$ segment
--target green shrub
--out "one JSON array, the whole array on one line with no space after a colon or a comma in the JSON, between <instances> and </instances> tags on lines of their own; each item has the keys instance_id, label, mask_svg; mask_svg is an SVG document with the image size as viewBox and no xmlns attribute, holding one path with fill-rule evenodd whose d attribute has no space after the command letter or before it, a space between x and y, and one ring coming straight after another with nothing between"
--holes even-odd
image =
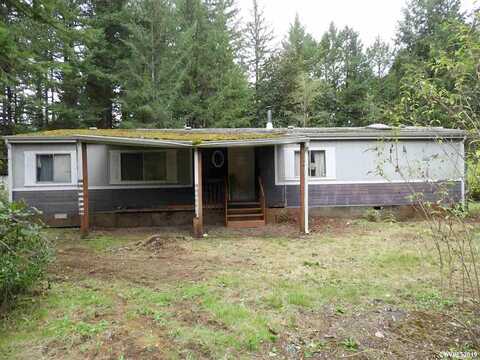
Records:
<instances>
[{"instance_id":1,"label":"green shrub","mask_svg":"<svg viewBox=\"0 0 480 360\"><path fill-rule=\"evenodd\" d=\"M470 198L476 200L480 200L480 150L475 155L471 156L471 158L467 160L467 181L469 190L469 194Z\"/></svg>"},{"instance_id":2,"label":"green shrub","mask_svg":"<svg viewBox=\"0 0 480 360\"><path fill-rule=\"evenodd\" d=\"M370 222L379 222L382 220L382 216L381 211L373 208L369 208L371 209L366 210L363 216L364 219Z\"/></svg>"},{"instance_id":3,"label":"green shrub","mask_svg":"<svg viewBox=\"0 0 480 360\"><path fill-rule=\"evenodd\" d=\"M24 203L18 202L10 203L4 196L0 196L0 310L13 300L17 294L23 292L31 287L41 280L45 273L47 265L52 257L52 251L47 239L42 236L41 231L42 226L34 219L36 212L35 210L27 207Z\"/></svg>"}]
</instances>

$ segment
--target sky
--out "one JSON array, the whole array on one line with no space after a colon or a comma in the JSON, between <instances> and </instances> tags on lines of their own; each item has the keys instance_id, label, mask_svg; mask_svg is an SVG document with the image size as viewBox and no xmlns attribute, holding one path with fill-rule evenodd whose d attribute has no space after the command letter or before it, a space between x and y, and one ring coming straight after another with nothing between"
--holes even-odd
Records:
<instances>
[{"instance_id":1,"label":"sky","mask_svg":"<svg viewBox=\"0 0 480 360\"><path fill-rule=\"evenodd\" d=\"M359 32L363 43L367 46L374 42L375 38L379 36L385 41L393 42L398 22L401 18L402 10L407 0L258 0L263 8L268 22L274 30L277 42L281 41L287 32L290 24L294 19L297 12L302 23L310 34L319 39L332 21L340 28L348 25ZM242 19L248 19L253 0L235 0L241 11ZM480 5L480 0L461 0L465 10L471 9L476 5Z\"/></svg>"}]
</instances>

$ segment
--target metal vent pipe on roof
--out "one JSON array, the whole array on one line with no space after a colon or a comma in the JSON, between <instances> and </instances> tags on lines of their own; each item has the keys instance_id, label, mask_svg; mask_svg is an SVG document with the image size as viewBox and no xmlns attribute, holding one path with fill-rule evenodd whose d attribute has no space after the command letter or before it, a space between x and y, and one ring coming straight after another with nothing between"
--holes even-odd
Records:
<instances>
[{"instance_id":1,"label":"metal vent pipe on roof","mask_svg":"<svg viewBox=\"0 0 480 360\"><path fill-rule=\"evenodd\" d=\"M272 115L272 111L273 110L269 109L267 111L267 120L266 129L273 129Z\"/></svg>"}]
</instances>

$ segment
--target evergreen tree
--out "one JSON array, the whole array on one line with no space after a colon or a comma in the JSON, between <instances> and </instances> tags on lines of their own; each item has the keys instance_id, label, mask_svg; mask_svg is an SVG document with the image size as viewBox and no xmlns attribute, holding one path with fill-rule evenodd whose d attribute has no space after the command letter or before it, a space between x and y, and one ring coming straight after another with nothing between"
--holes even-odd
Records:
<instances>
[{"instance_id":1,"label":"evergreen tree","mask_svg":"<svg viewBox=\"0 0 480 360\"><path fill-rule=\"evenodd\" d=\"M461 12L461 0L410 0L407 5L403 10L403 19L400 21L396 41L399 46L404 49L412 56L425 60L429 60L429 53L431 45L440 42L448 36L441 24L448 20L456 20L463 21L463 16Z\"/></svg>"},{"instance_id":2,"label":"evergreen tree","mask_svg":"<svg viewBox=\"0 0 480 360\"><path fill-rule=\"evenodd\" d=\"M378 39L365 50L357 32L348 27L338 30L333 23L318 42L306 31L297 14L279 50L271 47L273 36L266 23L266 17L257 0L253 0L252 17L245 27L239 25L240 19L233 0L4 0L0 5L0 123L2 134L50 128L87 127L177 127L187 124L196 127L216 127L261 126L267 108L272 108L276 126L335 126L364 125L374 122L429 124L468 127L460 122L456 106L453 114L445 109L446 98L462 105L465 115L479 112L477 64L478 19L467 18L460 12L460 0L409 0L399 25L395 55L389 45Z\"/></svg>"},{"instance_id":3,"label":"evergreen tree","mask_svg":"<svg viewBox=\"0 0 480 360\"><path fill-rule=\"evenodd\" d=\"M297 63L298 70L310 73L312 70L312 63L314 60L316 53L316 43L312 36L307 33L300 21L299 15L296 14L294 21L290 26L286 40L282 42L284 55L290 58Z\"/></svg>"},{"instance_id":4,"label":"evergreen tree","mask_svg":"<svg viewBox=\"0 0 480 360\"><path fill-rule=\"evenodd\" d=\"M247 40L247 44L249 48L249 59L248 63L253 81L254 92L253 97L253 104L255 116L254 124L258 126L264 122L261 120L265 118L265 108L261 107L264 102L261 98L265 95L260 91L263 88L261 83L265 81L265 67L271 52L271 43L273 40L273 33L267 24L263 9L259 5L258 0L253 0L252 16L251 20L247 23L246 34Z\"/></svg>"},{"instance_id":5,"label":"evergreen tree","mask_svg":"<svg viewBox=\"0 0 480 360\"><path fill-rule=\"evenodd\" d=\"M122 60L119 75L122 90L120 99L122 112L122 127L173 127L175 123L172 118L172 104L175 93L175 79L172 75L172 64L176 63L174 47L176 43L175 16L171 2L167 0L145 0L128 3L126 10L130 15L130 20L128 24L128 38L124 41L129 51L129 57Z\"/></svg>"},{"instance_id":6,"label":"evergreen tree","mask_svg":"<svg viewBox=\"0 0 480 360\"><path fill-rule=\"evenodd\" d=\"M389 84L387 80L388 73L392 64L394 55L390 45L386 43L379 37L377 37L374 42L366 51L366 58L372 75L368 85L368 96L367 101L369 109L368 110L367 123L388 122L388 112L391 107L391 103L389 100L391 97Z\"/></svg>"},{"instance_id":7,"label":"evergreen tree","mask_svg":"<svg viewBox=\"0 0 480 360\"><path fill-rule=\"evenodd\" d=\"M264 85L264 93L269 95L263 100L272 99L264 103L265 108L270 106L274 113L277 124L282 126L295 125L306 125L310 122L311 110L312 104L316 95L317 82L312 79L313 74L312 65L315 58L316 48L316 44L313 38L306 31L301 22L297 14L294 21L291 25L288 34L282 44L282 50L268 62L265 80L269 83Z\"/></svg>"},{"instance_id":8,"label":"evergreen tree","mask_svg":"<svg viewBox=\"0 0 480 360\"><path fill-rule=\"evenodd\" d=\"M84 109L86 121L86 125L95 125L100 128L112 128L118 121L117 115L119 115L118 102L119 81L118 76L120 70L119 65L122 59L128 55L124 41L127 37L128 31L125 25L123 7L126 0L92 0L89 17L89 25L93 30L94 39L87 45L88 49L86 53L87 61L85 68L87 73L86 88L86 95L89 106Z\"/></svg>"},{"instance_id":9,"label":"evergreen tree","mask_svg":"<svg viewBox=\"0 0 480 360\"><path fill-rule=\"evenodd\" d=\"M392 109L396 107L394 112L398 112L401 107L400 100L402 96L401 91L403 80L411 69L423 66L427 62L431 59L431 49L437 46L443 46L447 40L449 35L442 25L447 21L458 21L463 22L464 18L460 10L461 6L460 0L410 0L407 4L403 11L403 17L399 24L396 39L396 43L399 48L386 81L386 86L389 90L388 94Z\"/></svg>"},{"instance_id":10,"label":"evergreen tree","mask_svg":"<svg viewBox=\"0 0 480 360\"><path fill-rule=\"evenodd\" d=\"M317 57L315 63L315 75L326 82L336 90L341 86L341 70L343 66L342 57L342 39L334 23L331 23L327 32L322 37L318 46Z\"/></svg>"},{"instance_id":11,"label":"evergreen tree","mask_svg":"<svg viewBox=\"0 0 480 360\"><path fill-rule=\"evenodd\" d=\"M364 125L367 114L367 95L369 75L369 70L363 50L363 46L359 38L359 34L349 27L345 27L340 34L342 46L342 55L343 69L341 78L342 82L341 91L339 95L339 108L336 117L337 125L346 126L355 126Z\"/></svg>"},{"instance_id":12,"label":"evergreen tree","mask_svg":"<svg viewBox=\"0 0 480 360\"><path fill-rule=\"evenodd\" d=\"M393 52L390 45L384 41L378 36L370 47L367 48L366 53L367 60L370 67L375 77L380 79L387 75L389 69L392 63L393 57Z\"/></svg>"},{"instance_id":13,"label":"evergreen tree","mask_svg":"<svg viewBox=\"0 0 480 360\"><path fill-rule=\"evenodd\" d=\"M246 74L240 64L235 61L238 48L238 34L233 25L237 13L232 0L221 0L204 3L199 0L177 0L176 5L180 35L178 41L177 58L181 60L176 65L178 91L175 103L174 117L194 127L205 127L220 126L231 127L248 125L246 114L247 106L250 97Z\"/></svg>"}]
</instances>

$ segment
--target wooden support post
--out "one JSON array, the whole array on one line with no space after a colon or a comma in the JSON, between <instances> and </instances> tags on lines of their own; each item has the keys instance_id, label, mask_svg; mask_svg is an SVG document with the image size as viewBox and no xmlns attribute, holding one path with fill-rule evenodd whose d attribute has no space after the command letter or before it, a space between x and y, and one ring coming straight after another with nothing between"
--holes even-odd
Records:
<instances>
[{"instance_id":1,"label":"wooden support post","mask_svg":"<svg viewBox=\"0 0 480 360\"><path fill-rule=\"evenodd\" d=\"M300 167L299 171L300 177L300 196L299 223L301 232L307 234L309 233L309 228L308 224L309 220L308 189L309 164L308 151L308 147L307 143L300 143Z\"/></svg>"},{"instance_id":2,"label":"wooden support post","mask_svg":"<svg viewBox=\"0 0 480 360\"><path fill-rule=\"evenodd\" d=\"M81 228L81 232L83 236L87 236L89 233L89 203L88 180L88 170L87 147L87 143L81 143L82 175L82 192L83 202L79 200L80 204Z\"/></svg>"},{"instance_id":3,"label":"wooden support post","mask_svg":"<svg viewBox=\"0 0 480 360\"><path fill-rule=\"evenodd\" d=\"M195 237L199 238L203 237L204 232L203 225L203 197L202 174L202 154L200 149L195 148L194 153L194 170L195 192L195 216L193 220L193 229Z\"/></svg>"}]
</instances>

